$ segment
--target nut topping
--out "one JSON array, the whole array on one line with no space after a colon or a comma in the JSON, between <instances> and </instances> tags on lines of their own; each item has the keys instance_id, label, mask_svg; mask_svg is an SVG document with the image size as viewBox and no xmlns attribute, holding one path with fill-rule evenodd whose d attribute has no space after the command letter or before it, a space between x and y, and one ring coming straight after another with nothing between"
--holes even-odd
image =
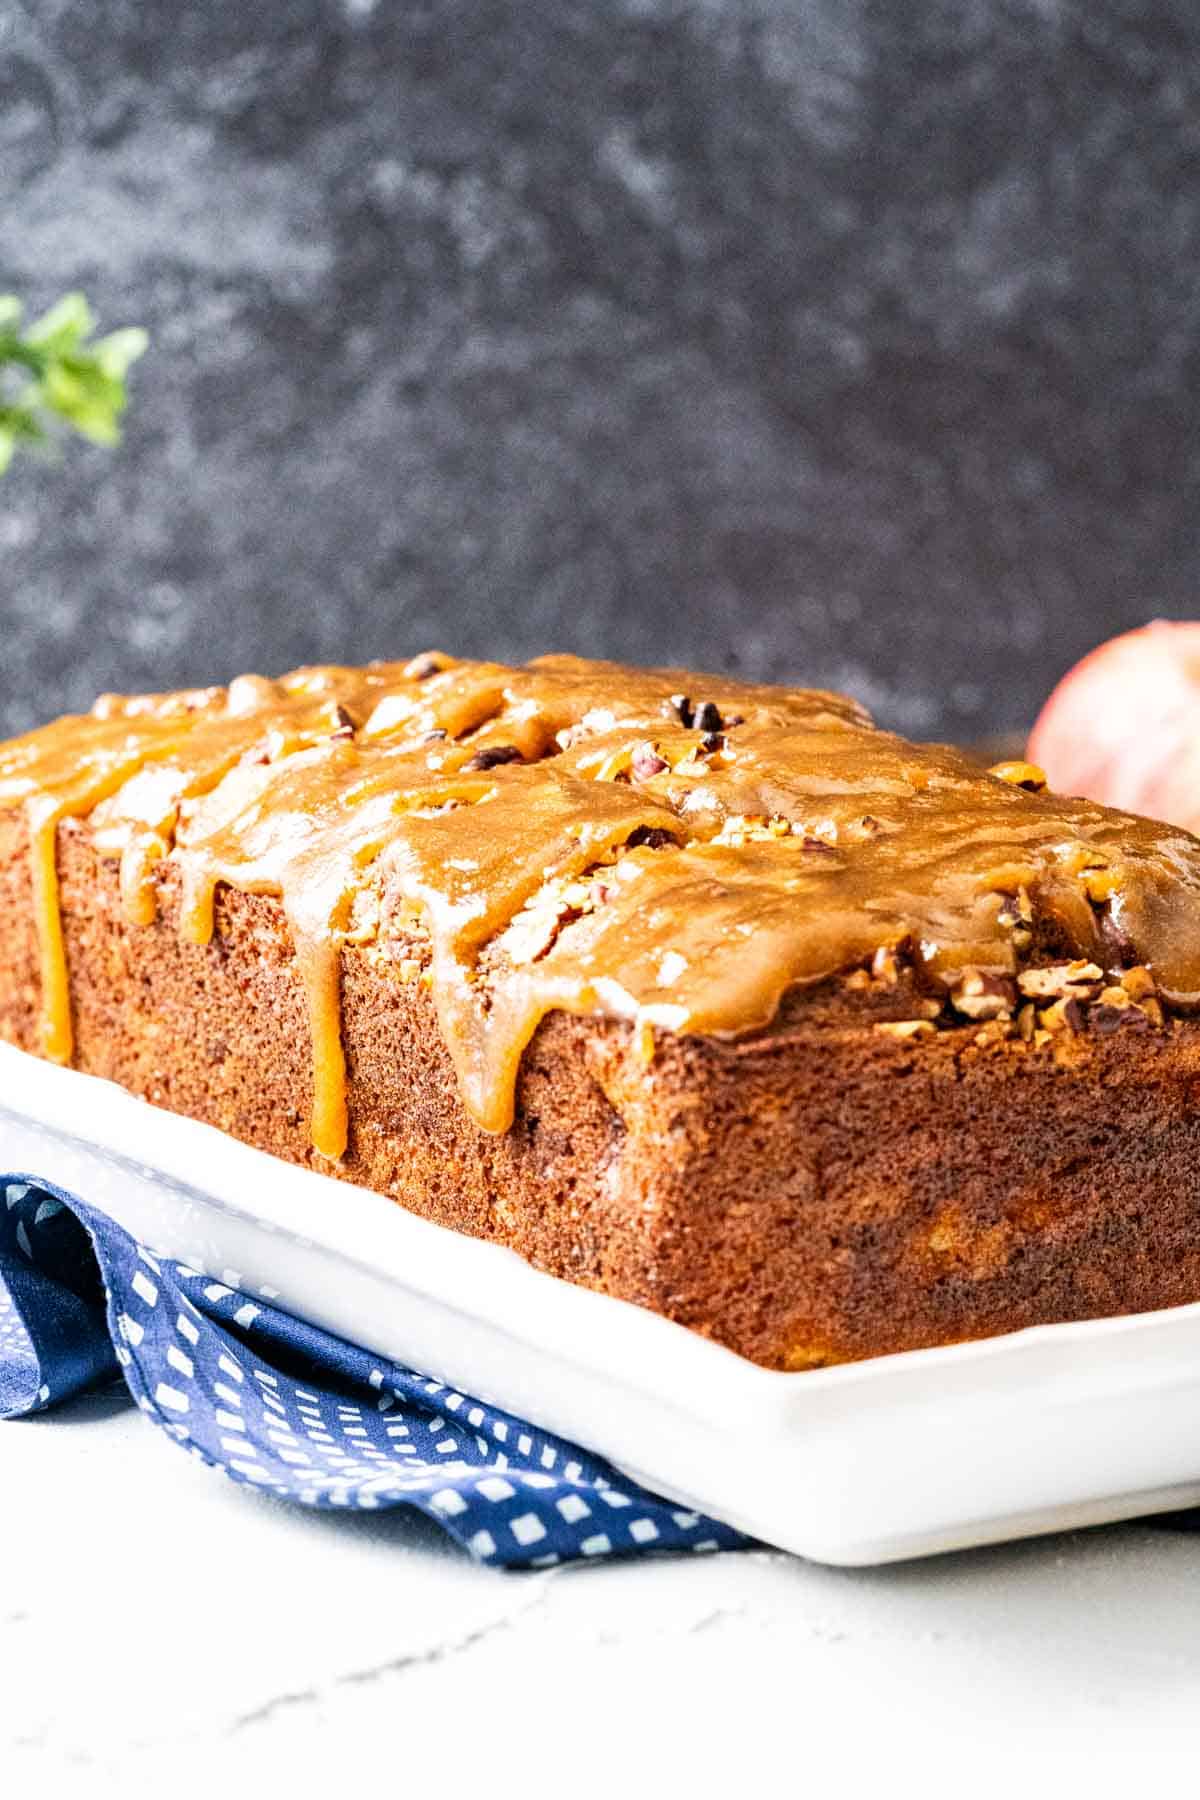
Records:
<instances>
[{"instance_id":1,"label":"nut topping","mask_svg":"<svg viewBox=\"0 0 1200 1800\"><path fill-rule=\"evenodd\" d=\"M955 1011L975 1021L1009 1019L1017 999L1016 984L1008 977L994 974L975 968L969 968L963 972L961 979L951 995L951 1003Z\"/></svg>"},{"instance_id":2,"label":"nut topping","mask_svg":"<svg viewBox=\"0 0 1200 1800\"><path fill-rule=\"evenodd\" d=\"M1156 984L1149 970L1142 965L1137 965L1122 971L1119 978L1121 986L1132 1000L1139 1001L1156 995Z\"/></svg>"},{"instance_id":3,"label":"nut topping","mask_svg":"<svg viewBox=\"0 0 1200 1800\"><path fill-rule=\"evenodd\" d=\"M1008 895L998 917L999 922L1013 927L1028 926L1033 922L1033 909L1028 890L1022 885L1015 896Z\"/></svg>"},{"instance_id":4,"label":"nut topping","mask_svg":"<svg viewBox=\"0 0 1200 1800\"><path fill-rule=\"evenodd\" d=\"M1065 1030L1075 1034L1082 1033L1085 1028L1086 1016L1084 1008L1079 999L1072 997L1057 1000L1050 1006L1043 1009L1037 1017L1042 1030L1054 1033Z\"/></svg>"},{"instance_id":5,"label":"nut topping","mask_svg":"<svg viewBox=\"0 0 1200 1800\"><path fill-rule=\"evenodd\" d=\"M643 825L636 828L626 841L626 849L645 847L652 849L659 849L675 845L676 841L669 830L662 827L652 827Z\"/></svg>"},{"instance_id":6,"label":"nut topping","mask_svg":"<svg viewBox=\"0 0 1200 1800\"><path fill-rule=\"evenodd\" d=\"M510 763L523 761L520 750L515 746L502 744L482 747L463 766L464 772L485 771L495 767Z\"/></svg>"},{"instance_id":7,"label":"nut topping","mask_svg":"<svg viewBox=\"0 0 1200 1800\"><path fill-rule=\"evenodd\" d=\"M871 973L875 980L883 983L888 986L896 986L899 975L899 964L894 951L886 946L882 946L875 952L871 966Z\"/></svg>"},{"instance_id":8,"label":"nut topping","mask_svg":"<svg viewBox=\"0 0 1200 1800\"><path fill-rule=\"evenodd\" d=\"M403 672L406 678L419 682L423 682L439 672L443 666L442 658L435 652L428 652L411 659L405 666Z\"/></svg>"},{"instance_id":9,"label":"nut topping","mask_svg":"<svg viewBox=\"0 0 1200 1800\"><path fill-rule=\"evenodd\" d=\"M670 765L657 751L653 743L647 741L637 745L632 754L631 771L634 779L641 781L648 780L668 769Z\"/></svg>"},{"instance_id":10,"label":"nut topping","mask_svg":"<svg viewBox=\"0 0 1200 1800\"><path fill-rule=\"evenodd\" d=\"M993 766L987 772L991 776L1031 792L1040 792L1048 786L1046 773L1039 766L1023 761L1006 761Z\"/></svg>"},{"instance_id":11,"label":"nut topping","mask_svg":"<svg viewBox=\"0 0 1200 1800\"><path fill-rule=\"evenodd\" d=\"M676 694L670 697L670 705L685 728L697 730L705 734L722 732L723 724L719 709L712 701L704 700L694 703L688 695Z\"/></svg>"},{"instance_id":12,"label":"nut topping","mask_svg":"<svg viewBox=\"0 0 1200 1800\"><path fill-rule=\"evenodd\" d=\"M1108 989L1098 1002L1090 1008L1087 1016L1089 1029L1104 1036L1125 1026L1139 1030L1149 1029L1151 1022L1145 1011L1129 1000L1122 989ZM1124 1000L1119 1004L1108 997L1121 994Z\"/></svg>"},{"instance_id":13,"label":"nut topping","mask_svg":"<svg viewBox=\"0 0 1200 1800\"><path fill-rule=\"evenodd\" d=\"M1079 960L1023 971L1017 978L1021 995L1036 999L1090 999L1095 997L1103 980L1103 972L1095 963Z\"/></svg>"}]
</instances>

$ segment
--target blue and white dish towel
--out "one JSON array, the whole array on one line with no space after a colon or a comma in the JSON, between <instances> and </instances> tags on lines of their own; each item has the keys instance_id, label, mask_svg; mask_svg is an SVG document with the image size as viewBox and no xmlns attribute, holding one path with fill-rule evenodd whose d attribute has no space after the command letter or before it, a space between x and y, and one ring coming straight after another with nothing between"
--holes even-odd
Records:
<instances>
[{"instance_id":1,"label":"blue and white dish towel","mask_svg":"<svg viewBox=\"0 0 1200 1800\"><path fill-rule=\"evenodd\" d=\"M111 1220L69 1193L29 1175L0 1176L0 1418L14 1419L46 1409L121 1373L136 1405L185 1451L235 1480L311 1507L365 1509L408 1506L430 1517L482 1562L514 1569L666 1550L696 1552L738 1547L749 1541L730 1528L644 1491L592 1455L434 1380L375 1356L185 1265L156 1258Z\"/></svg>"}]
</instances>

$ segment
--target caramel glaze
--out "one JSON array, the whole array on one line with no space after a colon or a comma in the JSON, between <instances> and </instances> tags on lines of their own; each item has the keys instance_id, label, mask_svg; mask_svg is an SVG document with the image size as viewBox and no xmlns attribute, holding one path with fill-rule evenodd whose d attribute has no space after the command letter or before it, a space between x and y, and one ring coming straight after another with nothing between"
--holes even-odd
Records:
<instances>
[{"instance_id":1,"label":"caramel glaze","mask_svg":"<svg viewBox=\"0 0 1200 1800\"><path fill-rule=\"evenodd\" d=\"M89 716L66 718L0 747L0 805L25 809L41 955L42 1048L61 1063L72 1058L70 986L58 900L55 833L64 818L90 818L98 853L119 859L123 908L135 926L154 921L161 864L181 871L181 934L200 945L211 939L220 884L278 897L289 922L311 1022L314 1070L313 1145L336 1159L348 1141L339 995L340 948L357 942L405 979L414 975L412 927L429 940L428 979L467 1107L488 1132L509 1127L521 1054L543 1016L553 1008L633 1020L649 1049L654 1029L733 1036L770 1024L785 990L858 965L882 947L905 945L923 979L947 985L964 966L1011 973L1032 936L1085 959L1145 963L1177 1005L1200 1003L1200 841L1170 828L984 775L953 749L915 746L875 727L855 703L835 695L549 656L518 669L431 654L403 664L303 669L273 681L246 675L225 688L99 701Z\"/></svg>"}]
</instances>

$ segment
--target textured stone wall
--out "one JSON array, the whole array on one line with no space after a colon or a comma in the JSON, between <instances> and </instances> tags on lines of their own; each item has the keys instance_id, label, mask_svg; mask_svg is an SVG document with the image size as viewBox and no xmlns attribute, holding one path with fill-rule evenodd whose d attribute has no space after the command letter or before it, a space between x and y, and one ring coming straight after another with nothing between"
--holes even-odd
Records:
<instances>
[{"instance_id":1,"label":"textured stone wall","mask_svg":"<svg viewBox=\"0 0 1200 1800\"><path fill-rule=\"evenodd\" d=\"M145 322L153 333L121 452L72 449L57 471L27 464L0 483L0 724L15 728L114 685L133 689L324 659L400 654L427 644L517 658L550 646L843 684L906 729L968 735L1022 724L1066 662L1113 628L1196 608L1200 218L1200 8L1186 0L281 0L254 6L222 0L0 0L0 282L39 303L81 284L110 324Z\"/></svg>"}]
</instances>

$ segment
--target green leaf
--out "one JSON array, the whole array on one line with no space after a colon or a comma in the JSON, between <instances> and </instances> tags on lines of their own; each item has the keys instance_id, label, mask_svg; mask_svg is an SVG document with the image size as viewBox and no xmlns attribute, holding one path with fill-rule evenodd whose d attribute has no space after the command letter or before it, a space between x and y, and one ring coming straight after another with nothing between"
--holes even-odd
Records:
<instances>
[{"instance_id":1,"label":"green leaf","mask_svg":"<svg viewBox=\"0 0 1200 1800\"><path fill-rule=\"evenodd\" d=\"M94 343L93 352L105 374L117 381L123 380L133 362L143 355L149 344L148 334L143 328L131 327L111 333Z\"/></svg>"},{"instance_id":2,"label":"green leaf","mask_svg":"<svg viewBox=\"0 0 1200 1800\"><path fill-rule=\"evenodd\" d=\"M127 403L125 379L131 364L144 353L149 339L141 328L126 328L89 342L95 323L84 295L72 292L21 333L22 306L15 296L0 296L0 474L7 468L21 443L46 440L53 425L65 426L90 441L109 446L119 441L119 422Z\"/></svg>"},{"instance_id":3,"label":"green leaf","mask_svg":"<svg viewBox=\"0 0 1200 1800\"><path fill-rule=\"evenodd\" d=\"M24 335L27 343L56 353L73 349L94 330L94 320L86 299L82 293L74 292L67 295L39 319L28 327Z\"/></svg>"}]
</instances>

